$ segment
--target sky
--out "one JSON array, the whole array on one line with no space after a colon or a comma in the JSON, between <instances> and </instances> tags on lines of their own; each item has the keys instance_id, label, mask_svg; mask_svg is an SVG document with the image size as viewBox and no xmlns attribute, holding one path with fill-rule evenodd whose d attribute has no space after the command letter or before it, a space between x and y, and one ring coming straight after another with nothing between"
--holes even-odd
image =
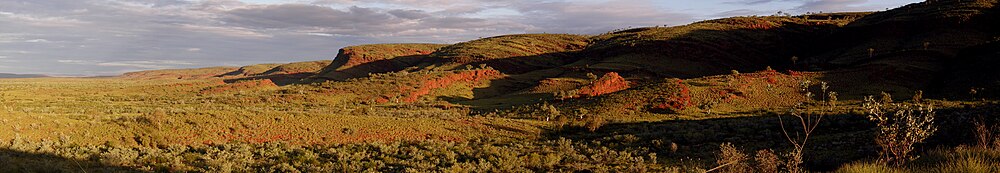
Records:
<instances>
[{"instance_id":1,"label":"sky","mask_svg":"<svg viewBox=\"0 0 1000 173\"><path fill-rule=\"evenodd\" d=\"M813 12L875 11L898 7L921 0L204 0L203 0L0 0L0 73L41 74L57 76L103 76L143 70L219 66L238 66L263 63L278 63L333 59L340 48L352 45L386 43L455 43L485 37L508 34L535 33L597 34L620 28L687 24L696 21L733 16L770 15L780 11L793 14Z\"/></svg>"}]
</instances>

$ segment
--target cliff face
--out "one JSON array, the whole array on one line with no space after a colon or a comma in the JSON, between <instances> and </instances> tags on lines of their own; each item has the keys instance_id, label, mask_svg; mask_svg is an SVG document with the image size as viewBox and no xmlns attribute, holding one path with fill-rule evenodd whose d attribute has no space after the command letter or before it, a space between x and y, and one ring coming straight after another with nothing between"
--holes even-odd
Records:
<instances>
[{"instance_id":1,"label":"cliff face","mask_svg":"<svg viewBox=\"0 0 1000 173\"><path fill-rule=\"evenodd\" d=\"M363 45L346 47L341 49L335 59L327 66L322 69L314 78L325 80L344 80L354 78L366 77L370 73L382 73L402 70L408 67L413 66L425 60L425 55L430 54L447 45L439 44L374 44L372 45Z\"/></svg>"}]
</instances>

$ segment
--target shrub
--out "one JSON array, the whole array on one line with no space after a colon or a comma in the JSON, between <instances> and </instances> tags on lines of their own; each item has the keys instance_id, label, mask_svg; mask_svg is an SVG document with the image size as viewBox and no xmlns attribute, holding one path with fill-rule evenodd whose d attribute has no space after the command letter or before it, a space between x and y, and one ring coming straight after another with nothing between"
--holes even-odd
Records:
<instances>
[{"instance_id":1,"label":"shrub","mask_svg":"<svg viewBox=\"0 0 1000 173\"><path fill-rule=\"evenodd\" d=\"M560 117L561 113L556 107L552 105L547 103L542 103L544 104L539 105L537 112L541 114L537 117L542 118L544 118L547 122L550 118L555 117Z\"/></svg>"},{"instance_id":2,"label":"shrub","mask_svg":"<svg viewBox=\"0 0 1000 173\"><path fill-rule=\"evenodd\" d=\"M593 132L605 124L605 122L604 118L598 115L593 115L591 116L587 116L589 117L585 125L585 126L589 131Z\"/></svg>"},{"instance_id":3,"label":"shrub","mask_svg":"<svg viewBox=\"0 0 1000 173\"><path fill-rule=\"evenodd\" d=\"M933 106L929 104L926 105L918 103L907 104L897 103L892 103L890 94L883 93L883 99L876 101L873 96L866 96L863 106L868 112L868 118L876 124L877 128L877 133L875 136L876 143L881 147L880 156L882 161L895 165L901 165L916 158L909 155L913 149L913 145L922 142L934 133L937 129L933 124L935 112Z\"/></svg>"},{"instance_id":4,"label":"shrub","mask_svg":"<svg viewBox=\"0 0 1000 173\"><path fill-rule=\"evenodd\" d=\"M730 143L724 143L720 145L720 153L718 156L716 163L720 165L712 170L717 170L720 172L731 172L735 173L752 172L751 167L745 162L748 158L748 156L740 151L736 148Z\"/></svg>"},{"instance_id":5,"label":"shrub","mask_svg":"<svg viewBox=\"0 0 1000 173\"><path fill-rule=\"evenodd\" d=\"M754 158L757 163L757 167L760 172L771 173L778 172L781 164L781 161L776 154L775 155L771 149L767 149L765 150L758 150Z\"/></svg>"},{"instance_id":6,"label":"shrub","mask_svg":"<svg viewBox=\"0 0 1000 173\"><path fill-rule=\"evenodd\" d=\"M995 139L1000 136L995 135L993 130L999 128L995 126L991 127L986 124L984 120L978 120L973 123L974 125L975 134L978 146L984 148L989 148L992 144L995 147L1000 147L1000 145L996 145L994 144L1000 144L996 142L1000 141Z\"/></svg>"}]
</instances>

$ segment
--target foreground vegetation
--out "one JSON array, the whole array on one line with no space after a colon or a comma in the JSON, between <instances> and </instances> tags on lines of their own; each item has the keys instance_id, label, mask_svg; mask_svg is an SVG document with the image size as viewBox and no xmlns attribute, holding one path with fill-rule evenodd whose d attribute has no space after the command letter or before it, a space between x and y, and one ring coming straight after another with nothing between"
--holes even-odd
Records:
<instances>
[{"instance_id":1,"label":"foreground vegetation","mask_svg":"<svg viewBox=\"0 0 1000 173\"><path fill-rule=\"evenodd\" d=\"M877 160L878 148L874 147L877 126L867 121L860 102L842 100L833 108L819 100L799 108L804 113L827 115L805 147L802 164L789 164L787 152L795 151L784 139L778 117L791 115L783 111L758 111L739 113L749 105L721 101L712 114L694 108L677 112L687 117L623 112L603 111L594 107L555 107L523 110L528 116L516 112L483 114L463 108L443 108L430 100L374 106L352 101L357 95L325 94L314 91L337 83L266 88L237 88L219 93L205 93L201 91L227 85L205 80L180 80L52 79L5 79L2 85L3 120L0 157L5 171L196 171L200 172L293 171L316 172L369 170L386 172L423 171L457 172L515 170L549 172L588 170L600 171L699 172L712 169L745 172L733 165L759 165L786 171L801 166L807 169L864 172L873 169L922 172L928 170L950 169L991 170L997 162L996 142L977 142L976 138L995 139L984 134L997 133L995 112L998 107L989 102L922 100L938 107L936 125L944 135L933 136L920 146L914 153L919 158L901 167L887 166ZM974 131L977 123L987 130ZM716 78L688 80L707 82ZM56 163L40 167L38 163Z\"/></svg>"}]
</instances>

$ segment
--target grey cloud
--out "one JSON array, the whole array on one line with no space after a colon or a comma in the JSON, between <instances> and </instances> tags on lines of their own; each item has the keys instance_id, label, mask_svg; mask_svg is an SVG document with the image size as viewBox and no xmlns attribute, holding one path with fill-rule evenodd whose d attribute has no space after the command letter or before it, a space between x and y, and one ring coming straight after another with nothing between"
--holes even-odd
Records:
<instances>
[{"instance_id":1,"label":"grey cloud","mask_svg":"<svg viewBox=\"0 0 1000 173\"><path fill-rule=\"evenodd\" d=\"M868 2L868 0L810 0L795 9L796 10L804 12L817 12L821 11L825 12L848 11L862 11L869 8L862 7L858 5Z\"/></svg>"},{"instance_id":2,"label":"grey cloud","mask_svg":"<svg viewBox=\"0 0 1000 173\"><path fill-rule=\"evenodd\" d=\"M739 10L734 10L726 11L718 13L711 15L711 17L718 18L728 17L739 16L743 16L762 15L770 13L773 14L773 12L768 12L756 10L746 9L737 9Z\"/></svg>"},{"instance_id":3,"label":"grey cloud","mask_svg":"<svg viewBox=\"0 0 1000 173\"><path fill-rule=\"evenodd\" d=\"M231 22L257 27L272 28L311 27L356 27L360 25L375 25L389 23L393 22L394 17L386 13L381 13L372 9L353 6L346 11L337 10L328 7L300 4L284 4L278 5L256 6L231 10L226 12L232 16L227 16L224 20Z\"/></svg>"},{"instance_id":4,"label":"grey cloud","mask_svg":"<svg viewBox=\"0 0 1000 173\"><path fill-rule=\"evenodd\" d=\"M432 16L421 10L402 10L396 9L398 10L392 10L388 12L388 13L400 18L409 19L420 19L430 17Z\"/></svg>"},{"instance_id":5,"label":"grey cloud","mask_svg":"<svg viewBox=\"0 0 1000 173\"><path fill-rule=\"evenodd\" d=\"M524 14L522 21L533 26L537 27L536 31L594 34L618 28L681 24L693 20L692 16L684 14L667 12L658 10L652 3L654 1L630 1L630 3L619 3L614 1L587 4L581 3L559 2L519 3L510 6Z\"/></svg>"},{"instance_id":6,"label":"grey cloud","mask_svg":"<svg viewBox=\"0 0 1000 173\"><path fill-rule=\"evenodd\" d=\"M738 0L736 1L732 1L726 2L724 3L731 4L750 5L757 5L770 3L775 2L779 2L783 1L787 2L792 1L802 1L800 0Z\"/></svg>"}]
</instances>

